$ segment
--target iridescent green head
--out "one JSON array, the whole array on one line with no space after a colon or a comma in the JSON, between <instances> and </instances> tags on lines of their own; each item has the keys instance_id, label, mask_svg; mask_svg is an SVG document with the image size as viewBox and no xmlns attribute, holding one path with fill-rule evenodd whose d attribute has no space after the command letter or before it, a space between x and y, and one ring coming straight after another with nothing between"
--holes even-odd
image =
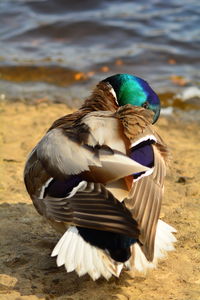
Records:
<instances>
[{"instance_id":1,"label":"iridescent green head","mask_svg":"<svg viewBox=\"0 0 200 300\"><path fill-rule=\"evenodd\" d=\"M126 74L118 74L107 78L102 82L108 82L112 87L116 95L117 100L119 107L127 104L131 104L135 106L140 106L153 111L154 115L153 123L157 122L160 112L160 101L157 95L152 89L147 82L140 78L132 75Z\"/></svg>"}]
</instances>

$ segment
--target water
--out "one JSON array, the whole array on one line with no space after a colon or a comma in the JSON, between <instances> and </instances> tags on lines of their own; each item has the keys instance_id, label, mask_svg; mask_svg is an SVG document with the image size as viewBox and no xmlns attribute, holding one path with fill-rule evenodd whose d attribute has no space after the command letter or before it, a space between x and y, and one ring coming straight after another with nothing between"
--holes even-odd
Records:
<instances>
[{"instance_id":1,"label":"water","mask_svg":"<svg viewBox=\"0 0 200 300\"><path fill-rule=\"evenodd\" d=\"M0 93L2 98L6 97L10 99L46 97L55 101L64 101L73 106L74 99L82 99L88 94L88 90L98 81L114 73L131 73L144 78L161 95L164 105L169 106L168 100L191 86L198 88L200 76L199 70L200 64L199 54L200 50L200 2L196 0L177 0L169 1L157 0L123 1L111 0L107 1L77 0L72 1L64 0L0 0Z\"/></svg>"}]
</instances>

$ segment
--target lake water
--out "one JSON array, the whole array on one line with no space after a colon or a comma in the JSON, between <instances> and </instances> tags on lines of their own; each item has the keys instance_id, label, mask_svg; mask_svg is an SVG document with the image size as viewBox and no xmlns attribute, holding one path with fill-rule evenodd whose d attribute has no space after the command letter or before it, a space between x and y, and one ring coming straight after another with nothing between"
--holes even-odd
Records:
<instances>
[{"instance_id":1,"label":"lake water","mask_svg":"<svg viewBox=\"0 0 200 300\"><path fill-rule=\"evenodd\" d=\"M77 0L72 1L64 0L0 0L0 92L1 98L15 99L19 98L34 99L45 97L54 101L63 101L73 106L78 99L83 99L96 82L114 73L130 73L141 77L148 81L151 85L161 96L166 105L170 104L170 98L181 96L189 87L195 87L199 92L200 66L200 0L175 0L171 1L157 0L123 1L111 0L107 1ZM200 99L198 93L190 97Z\"/></svg>"}]
</instances>

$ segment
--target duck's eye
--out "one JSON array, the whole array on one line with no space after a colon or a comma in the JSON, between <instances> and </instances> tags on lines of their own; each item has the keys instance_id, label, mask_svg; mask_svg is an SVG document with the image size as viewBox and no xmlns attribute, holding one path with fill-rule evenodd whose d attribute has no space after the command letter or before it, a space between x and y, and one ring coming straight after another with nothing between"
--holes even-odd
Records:
<instances>
[{"instance_id":1,"label":"duck's eye","mask_svg":"<svg viewBox=\"0 0 200 300\"><path fill-rule=\"evenodd\" d=\"M142 107L146 109L150 108L149 107L148 102L144 102L146 103L143 103Z\"/></svg>"}]
</instances>

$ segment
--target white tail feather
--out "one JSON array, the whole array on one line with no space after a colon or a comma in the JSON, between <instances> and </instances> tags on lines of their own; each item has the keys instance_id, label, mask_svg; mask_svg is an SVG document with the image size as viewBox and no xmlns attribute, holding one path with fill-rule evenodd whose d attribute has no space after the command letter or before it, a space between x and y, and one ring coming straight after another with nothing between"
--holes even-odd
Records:
<instances>
[{"instance_id":1,"label":"white tail feather","mask_svg":"<svg viewBox=\"0 0 200 300\"><path fill-rule=\"evenodd\" d=\"M146 273L148 269L156 268L158 259L164 258L167 254L167 251L171 251L175 249L174 248L173 243L176 242L176 239L172 233L177 231L174 228L161 220L158 220L156 235L155 239L154 258L152 262L149 262L146 258L139 245L139 244L135 243L132 247L132 252L133 254L129 261L125 263L126 267L131 270L135 270L141 272Z\"/></svg>"},{"instance_id":2,"label":"white tail feather","mask_svg":"<svg viewBox=\"0 0 200 300\"><path fill-rule=\"evenodd\" d=\"M172 233L177 231L173 227L160 220L158 222L155 243L154 258L152 262L148 262L140 247L136 242L132 247L132 256L126 263L120 263L116 262L111 258L107 252L91 245L88 243L80 236L76 227L70 227L61 238L54 249L51 256L57 256L57 265L60 266L65 265L67 272L76 271L79 276L82 276L87 273L95 280L102 276L108 280L112 275L119 277L123 267L145 273L149 269L156 267L158 259L165 257L168 251L174 250L173 243L177 241Z\"/></svg>"},{"instance_id":3,"label":"white tail feather","mask_svg":"<svg viewBox=\"0 0 200 300\"><path fill-rule=\"evenodd\" d=\"M113 275L118 277L123 267L123 263L118 263L113 261L106 252L89 244L80 236L76 227L70 227L65 233L59 241L55 247L53 251L51 256L57 256L57 266L65 265L67 272L76 271L80 277L87 273L95 280L102 276L106 278L107 280Z\"/></svg>"}]
</instances>

